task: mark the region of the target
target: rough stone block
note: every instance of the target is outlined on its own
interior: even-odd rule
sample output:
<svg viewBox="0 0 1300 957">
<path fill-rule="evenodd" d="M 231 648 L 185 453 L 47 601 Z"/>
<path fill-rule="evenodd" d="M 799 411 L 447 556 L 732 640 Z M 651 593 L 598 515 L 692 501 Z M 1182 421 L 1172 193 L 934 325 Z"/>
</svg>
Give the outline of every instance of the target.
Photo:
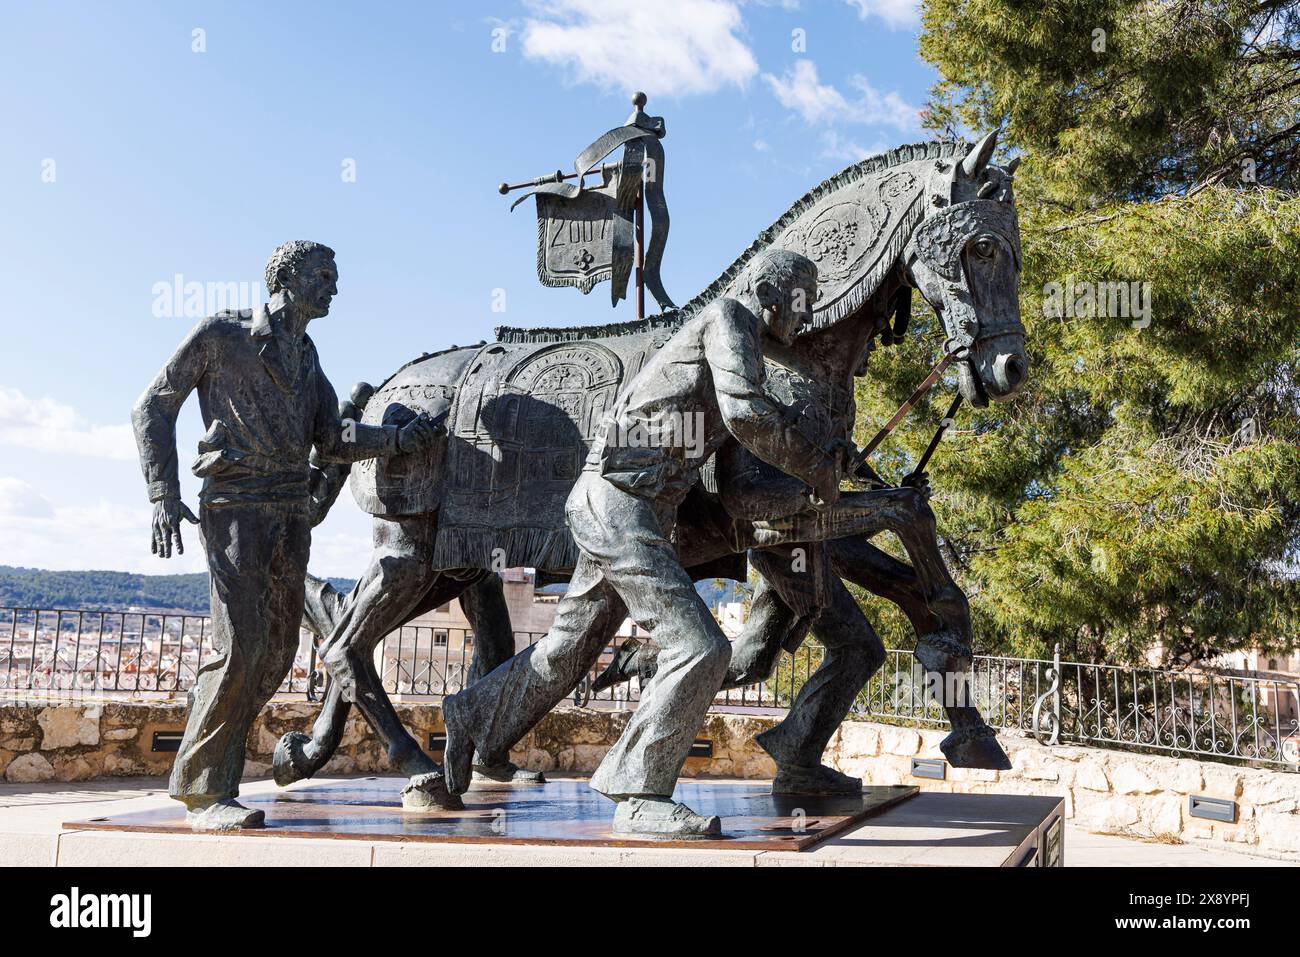
<svg viewBox="0 0 1300 957">
<path fill-rule="evenodd" d="M 861 722 L 846 722 L 840 728 L 828 749 L 828 753 L 834 753 L 843 758 L 859 758 L 876 756 L 880 753 L 881 743 L 881 732 L 879 727 Z"/>
<path fill-rule="evenodd" d="M 1236 800 L 1241 795 L 1243 787 L 1243 777 L 1241 769 L 1229 765 L 1206 762 L 1202 768 L 1202 772 L 1204 780 L 1203 792 L 1209 796 Z"/>
<path fill-rule="evenodd" d="M 1150 835 L 1158 837 L 1176 837 L 1181 833 L 1183 808 L 1186 803 L 1186 798 L 1177 794 L 1161 794 L 1145 798 L 1141 803 L 1141 813 L 1142 821 Z"/>
<path fill-rule="evenodd" d="M 1110 777 L 1112 788 L 1115 792 L 1122 794 L 1151 794 L 1163 789 L 1162 784 L 1155 780 L 1148 774 L 1147 769 L 1134 760 L 1122 760 L 1112 766 Z"/>
<path fill-rule="evenodd" d="M 1300 854 L 1300 814 L 1288 813 L 1286 814 L 1266 814 L 1261 816 L 1255 824 L 1256 831 L 1261 848 L 1274 852 Z"/>
<path fill-rule="evenodd" d="M 1075 819 L 1086 828 L 1104 833 L 1121 833 L 1135 825 L 1141 819 L 1136 804 L 1123 798 L 1111 797 L 1104 800 L 1079 807 Z"/>
<path fill-rule="evenodd" d="M 44 756 L 38 753 L 33 752 L 18 756 L 6 767 L 5 778 L 12 783 L 32 783 L 46 781 L 53 779 L 55 775 L 54 768 Z"/>
<path fill-rule="evenodd" d="M 913 756 L 919 753 L 921 737 L 917 730 L 890 726 L 883 726 L 880 731 L 881 747 L 882 752 L 889 755 L 906 756 Z"/>
<path fill-rule="evenodd" d="M 1300 797 L 1300 775 L 1277 772 L 1250 771 L 1243 776 L 1240 801 L 1253 806 L 1264 806 L 1287 802 L 1293 805 Z"/>
<path fill-rule="evenodd" d="M 46 751 L 82 745 L 97 745 L 100 741 L 99 721 L 103 711 L 101 706 L 78 707 L 63 705 L 55 705 L 41 710 L 37 719 L 42 732 L 41 749 Z"/>
<path fill-rule="evenodd" d="M 61 781 L 81 781 L 93 779 L 102 772 L 103 763 L 101 757 L 93 754 L 85 755 L 59 756 L 54 759 L 54 779 Z"/>
<path fill-rule="evenodd" d="M 1089 758 L 1078 763 L 1076 767 L 1073 784 L 1074 787 L 1096 792 L 1110 792 L 1111 786 L 1106 771 L 1101 761 L 1095 758 Z"/>
</svg>

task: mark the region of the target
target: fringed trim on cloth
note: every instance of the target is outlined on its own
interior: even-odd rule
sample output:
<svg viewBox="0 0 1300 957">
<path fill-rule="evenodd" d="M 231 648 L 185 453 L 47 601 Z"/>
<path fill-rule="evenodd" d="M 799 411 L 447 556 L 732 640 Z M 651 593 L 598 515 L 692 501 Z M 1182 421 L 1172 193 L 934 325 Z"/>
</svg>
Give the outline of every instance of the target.
<svg viewBox="0 0 1300 957">
<path fill-rule="evenodd" d="M 516 567 L 528 567 L 552 570 L 573 568 L 577 562 L 579 553 L 568 530 L 543 527 L 519 527 L 500 529 L 484 526 L 443 526 L 438 529 L 433 558 L 434 568 L 477 567 L 497 570 Z"/>
</svg>

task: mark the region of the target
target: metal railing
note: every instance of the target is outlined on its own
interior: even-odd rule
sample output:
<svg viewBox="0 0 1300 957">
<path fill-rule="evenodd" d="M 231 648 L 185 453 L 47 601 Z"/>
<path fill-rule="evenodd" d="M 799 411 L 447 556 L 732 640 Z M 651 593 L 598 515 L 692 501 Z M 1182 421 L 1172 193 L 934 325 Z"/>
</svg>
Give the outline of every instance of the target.
<svg viewBox="0 0 1300 957">
<path fill-rule="evenodd" d="M 1039 659 L 976 656 L 968 687 L 973 703 L 996 730 L 1032 735 L 1047 744 L 1071 743 L 1240 762 L 1300 772 L 1300 679 L 1194 670 L 1178 671 Z M 146 696 L 183 694 L 192 687 L 200 667 L 213 657 L 208 616 L 148 613 L 0 608 L 0 691 Z M 463 690 L 472 664 L 474 635 L 463 629 L 409 624 L 389 635 L 375 653 L 385 691 L 401 697 L 436 698 Z M 885 663 L 859 695 L 853 709 L 857 716 L 914 726 L 943 727 L 948 721 L 933 689 L 908 650 L 890 650 Z M 822 646 L 808 640 L 793 654 L 784 652 L 768 681 L 718 693 L 716 710 L 780 712 L 791 706 L 805 682 L 822 663 Z M 636 679 L 591 695 L 588 689 L 625 638 L 609 646 L 573 695 L 574 702 L 593 707 L 629 707 L 640 699 Z M 313 636 L 303 631 L 296 659 L 279 692 L 314 697 L 327 678 L 318 664 Z M 515 633 L 517 648 L 537 641 L 539 634 Z"/>
<path fill-rule="evenodd" d="M 981 656 L 974 657 L 969 684 L 970 700 L 994 729 L 1030 734 L 1045 744 L 1070 743 L 1210 759 L 1230 760 L 1300 772 L 1300 679 L 1198 670 L 1170 670 L 1060 661 L 1059 652 L 1052 660 Z M 858 697 L 856 711 L 911 725 L 942 727 L 948 722 L 923 673 L 917 669 L 909 651 L 889 651 L 886 664 Z"/>
<path fill-rule="evenodd" d="M 200 667 L 214 658 L 209 616 L 144 612 L 0 608 L 0 692 L 41 692 L 54 696 L 65 694 L 93 694 L 150 696 L 183 694 L 192 687 Z M 295 661 L 280 690 L 287 693 L 308 692 L 315 664 L 314 645 L 304 631 Z"/>
</svg>

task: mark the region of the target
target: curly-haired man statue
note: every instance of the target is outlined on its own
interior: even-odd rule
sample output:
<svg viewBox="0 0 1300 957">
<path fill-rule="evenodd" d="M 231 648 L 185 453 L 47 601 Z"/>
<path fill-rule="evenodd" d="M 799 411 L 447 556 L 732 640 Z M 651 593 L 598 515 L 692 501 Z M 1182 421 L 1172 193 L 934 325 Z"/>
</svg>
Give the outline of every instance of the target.
<svg viewBox="0 0 1300 957">
<path fill-rule="evenodd" d="M 660 652 L 658 670 L 642 690 L 640 705 L 592 779 L 591 786 L 616 802 L 614 829 L 617 833 L 664 838 L 704 838 L 720 833 L 720 822 L 673 801 L 671 795 L 692 742 L 726 673 L 731 647 L 680 562 L 671 540 L 677 510 L 707 459 L 731 436 L 766 462 L 805 482 L 822 502 L 832 503 L 838 495 L 840 456 L 811 443 L 764 388 L 764 340 L 789 344 L 810 315 L 816 296 L 816 266 L 804 256 L 785 250 L 768 250 L 756 258 L 736 299 L 722 297 L 683 325 L 626 386 L 565 505 L 568 524 L 581 555 L 548 635 L 443 704 L 448 738 L 444 766 L 450 791 L 460 794 L 469 784 L 473 752 L 503 754 L 557 704 L 591 668 L 626 615 L 647 631 Z M 676 441 L 693 433 L 698 441 Z"/>
<path fill-rule="evenodd" d="M 254 719 L 282 682 L 297 652 L 312 524 L 309 512 L 310 454 L 314 446 L 320 462 L 354 461 L 421 450 L 435 439 L 436 426 L 420 417 L 400 429 L 341 421 L 335 392 L 321 369 L 315 347 L 305 331 L 309 321 L 327 315 L 338 279 L 333 250 L 317 242 L 293 241 L 276 248 L 265 269 L 270 302 L 248 311 L 221 313 L 198 323 L 135 405 L 132 420 L 150 500 L 154 504 L 152 550 L 163 558 L 182 552 L 181 520 L 200 524 L 210 574 L 213 658 L 199 670 L 192 708 L 171 776 L 170 795 L 186 805 L 188 824 L 201 831 L 263 826 L 263 813 L 236 802 L 244 762 L 246 739 Z M 175 424 L 182 403 L 196 389 L 206 430 L 191 471 L 203 480 L 198 519 L 180 499 Z"/>
</svg>

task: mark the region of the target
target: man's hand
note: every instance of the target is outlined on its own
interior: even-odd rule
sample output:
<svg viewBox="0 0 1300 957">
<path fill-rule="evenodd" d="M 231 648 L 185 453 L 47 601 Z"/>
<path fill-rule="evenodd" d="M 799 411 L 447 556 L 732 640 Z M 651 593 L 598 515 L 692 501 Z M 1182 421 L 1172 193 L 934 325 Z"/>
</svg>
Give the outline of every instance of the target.
<svg viewBox="0 0 1300 957">
<path fill-rule="evenodd" d="M 847 472 L 849 468 L 859 451 L 852 441 L 844 438 L 836 438 L 830 444 L 826 452 L 836 459 L 840 472 Z"/>
<path fill-rule="evenodd" d="M 842 464 L 838 455 L 832 455 L 810 494 L 810 499 L 813 506 L 819 509 L 831 506 L 837 502 L 840 495 Z"/>
<path fill-rule="evenodd" d="M 166 497 L 155 502 L 152 524 L 152 553 L 164 558 L 170 558 L 172 553 L 172 542 L 174 538 L 177 555 L 184 553 L 181 531 L 182 519 L 198 525 L 199 520 L 179 497 Z"/>
<path fill-rule="evenodd" d="M 924 497 L 928 501 L 932 494 L 932 490 L 927 472 L 922 472 L 918 473 L 910 473 L 901 480 L 900 485 L 907 487 L 912 487 L 917 489 Z"/>
<path fill-rule="evenodd" d="M 401 428 L 398 433 L 398 454 L 409 454 L 427 450 L 443 431 L 442 425 L 421 414 Z"/>
</svg>

